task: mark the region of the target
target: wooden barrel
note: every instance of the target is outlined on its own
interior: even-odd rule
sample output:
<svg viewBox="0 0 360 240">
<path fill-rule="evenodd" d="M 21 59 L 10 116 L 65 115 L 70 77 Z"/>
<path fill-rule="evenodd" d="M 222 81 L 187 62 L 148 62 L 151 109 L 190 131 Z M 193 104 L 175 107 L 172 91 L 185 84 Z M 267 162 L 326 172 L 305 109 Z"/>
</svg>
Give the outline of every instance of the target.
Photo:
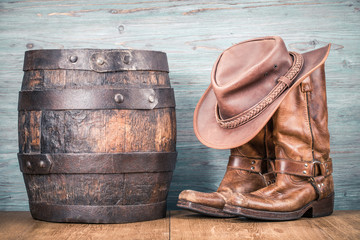
<svg viewBox="0 0 360 240">
<path fill-rule="evenodd" d="M 170 85 L 166 53 L 152 51 L 130 50 L 106 50 L 82 49 L 80 50 L 34 50 L 25 52 L 23 84 L 19 96 L 18 115 L 19 141 L 19 163 L 24 179 L 28 195 L 31 214 L 35 219 L 58 222 L 113 223 L 120 223 L 150 220 L 166 217 L 166 200 L 176 160 L 176 128 L 174 92 Z"/>
</svg>

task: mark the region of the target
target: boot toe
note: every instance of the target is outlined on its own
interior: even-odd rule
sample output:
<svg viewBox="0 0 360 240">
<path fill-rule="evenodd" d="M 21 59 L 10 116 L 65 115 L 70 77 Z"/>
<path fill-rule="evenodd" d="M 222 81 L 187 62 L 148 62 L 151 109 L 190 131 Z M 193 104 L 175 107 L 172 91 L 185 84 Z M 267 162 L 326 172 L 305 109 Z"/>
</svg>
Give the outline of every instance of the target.
<svg viewBox="0 0 360 240">
<path fill-rule="evenodd" d="M 212 207 L 221 209 L 225 206 L 225 201 L 222 195 L 216 192 L 210 193 L 205 193 L 192 190 L 185 190 L 181 192 L 179 196 L 179 200 L 183 200 L 195 203 Z"/>
</svg>

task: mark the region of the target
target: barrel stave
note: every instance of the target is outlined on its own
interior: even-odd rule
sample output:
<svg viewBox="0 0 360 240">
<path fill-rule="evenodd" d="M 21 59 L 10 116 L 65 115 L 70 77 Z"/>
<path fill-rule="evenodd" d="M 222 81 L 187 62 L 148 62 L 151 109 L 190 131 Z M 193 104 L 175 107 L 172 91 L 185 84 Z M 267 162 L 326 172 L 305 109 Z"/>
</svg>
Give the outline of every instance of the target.
<svg viewBox="0 0 360 240">
<path fill-rule="evenodd" d="M 41 149 L 40 139 L 41 131 L 40 132 L 41 126 L 41 117 L 42 111 L 19 111 L 18 116 L 18 131 L 19 153 L 39 153 Z"/>
</svg>

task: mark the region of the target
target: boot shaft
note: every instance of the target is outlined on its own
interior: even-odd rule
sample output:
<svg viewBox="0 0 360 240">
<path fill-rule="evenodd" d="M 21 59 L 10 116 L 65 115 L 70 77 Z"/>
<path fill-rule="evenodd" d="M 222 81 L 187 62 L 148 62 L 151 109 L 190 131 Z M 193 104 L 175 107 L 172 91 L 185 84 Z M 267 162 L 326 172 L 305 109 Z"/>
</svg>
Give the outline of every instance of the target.
<svg viewBox="0 0 360 240">
<path fill-rule="evenodd" d="M 328 110 L 327 105 L 325 71 L 324 65 L 323 65 L 310 75 L 309 81 L 309 88 L 308 92 L 304 84 L 308 84 L 307 82 L 303 83 L 303 91 L 307 93 L 307 100 L 309 103 L 309 121 L 312 133 L 312 139 L 313 159 L 316 159 L 320 161 L 325 161 L 329 159 L 330 149 L 330 137 L 328 127 Z"/>
<path fill-rule="evenodd" d="M 282 103 L 273 117 L 274 125 L 274 138 L 276 157 L 278 159 L 286 159 L 298 161 L 307 161 L 318 160 L 322 162 L 329 158 L 330 147 L 328 125 L 328 118 L 325 77 L 324 64 L 317 69 L 296 88 L 290 93 Z"/>
<path fill-rule="evenodd" d="M 302 190 L 308 189 L 308 193 L 304 195 L 303 201 L 308 202 L 316 195 L 319 200 L 333 194 L 334 188 L 332 177 L 332 161 L 329 156 L 330 152 L 330 138 L 328 128 L 328 117 L 325 74 L 324 65 L 321 65 L 298 86 L 289 93 L 273 116 L 274 130 L 274 138 L 276 161 L 275 159 L 276 185 L 272 187 L 278 191 L 283 187 L 293 190 L 300 186 Z M 289 190 L 286 195 L 291 195 Z"/>
<path fill-rule="evenodd" d="M 236 148 L 231 149 L 230 152 L 231 155 L 257 159 L 275 159 L 275 148 L 273 140 L 273 128 L 272 119 L 270 119 L 270 120 L 260 132 L 251 140 L 247 143 L 243 145 Z"/>
</svg>

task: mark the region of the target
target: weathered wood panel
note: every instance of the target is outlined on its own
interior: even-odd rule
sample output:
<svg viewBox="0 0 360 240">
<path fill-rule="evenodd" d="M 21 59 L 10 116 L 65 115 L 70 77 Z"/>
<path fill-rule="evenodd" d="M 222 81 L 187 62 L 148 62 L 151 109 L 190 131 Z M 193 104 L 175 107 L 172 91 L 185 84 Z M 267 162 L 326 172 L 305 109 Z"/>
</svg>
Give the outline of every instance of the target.
<svg viewBox="0 0 360 240">
<path fill-rule="evenodd" d="M 64 0 L 52 1 L 9 1 L 0 2 L 0 62 L 0 155 L 0 210 L 16 210 L 27 209 L 27 199 L 23 182 L 16 159 L 17 148 L 17 96 L 21 86 L 23 57 L 24 51 L 29 49 L 56 48 L 129 48 L 166 51 L 168 55 L 171 83 L 175 91 L 177 106 L 177 140 L 178 160 L 169 196 L 170 209 L 174 209 L 178 194 L 182 190 L 188 188 L 205 191 L 212 191 L 216 189 L 225 171 L 228 151 L 211 150 L 201 145 L 193 134 L 192 123 L 192 115 L 197 102 L 208 85 L 211 68 L 221 51 L 237 42 L 258 36 L 277 35 L 283 37 L 289 49 L 301 52 L 310 50 L 331 42 L 333 46 L 326 64 L 330 135 L 331 139 L 331 156 L 334 162 L 334 175 L 336 196 L 335 209 L 360 209 L 360 180 L 359 176 L 360 142 L 360 85 L 360 3 L 356 1 L 270 1 L 266 0 L 252 1 L 196 1 L 192 0 L 176 1 L 141 1 L 137 2 L 104 0 L 100 2 L 92 0 L 68 1 Z M 32 78 L 40 78 L 44 73 L 40 73 Z M 164 80 L 154 76 L 159 82 Z"/>
</svg>

